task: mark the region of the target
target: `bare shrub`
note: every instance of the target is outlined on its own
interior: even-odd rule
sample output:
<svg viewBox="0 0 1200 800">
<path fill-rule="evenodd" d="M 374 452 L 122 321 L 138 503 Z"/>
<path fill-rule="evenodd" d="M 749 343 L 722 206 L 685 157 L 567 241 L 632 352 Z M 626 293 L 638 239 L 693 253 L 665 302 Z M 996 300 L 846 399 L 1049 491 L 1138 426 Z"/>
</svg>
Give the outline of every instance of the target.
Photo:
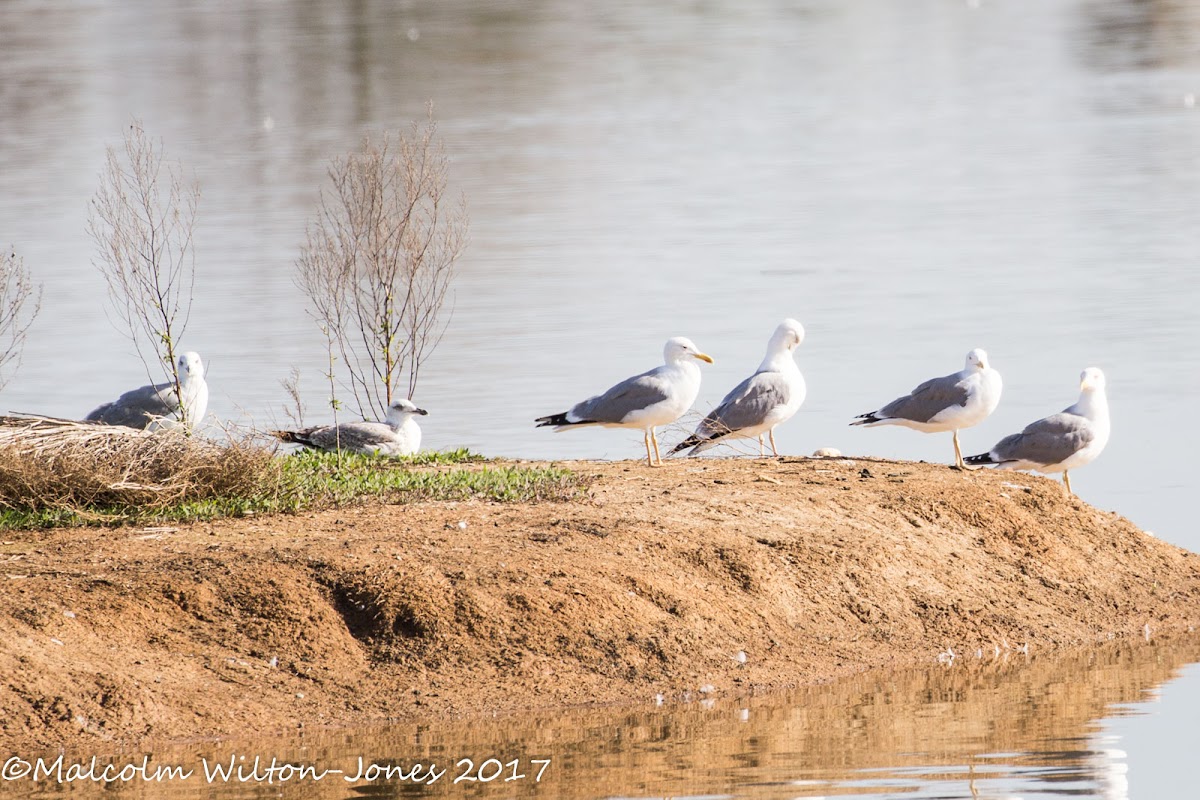
<svg viewBox="0 0 1200 800">
<path fill-rule="evenodd" d="M 341 366 L 362 418 L 382 418 L 394 398 L 413 396 L 422 364 L 438 344 L 446 327 L 440 318 L 457 261 L 466 243 L 467 220 L 464 200 L 447 199 L 448 162 L 431 114 L 423 124 L 414 123 L 407 133 L 386 133 L 376 140 L 367 135 L 357 151 L 333 160 L 328 171 L 330 187 L 322 190 L 316 219 L 309 224 L 306 242 L 298 262 L 298 283 L 312 303 L 311 312 L 340 356 Z"/>
<path fill-rule="evenodd" d="M 123 151 L 109 146 L 100 186 L 89 208 L 88 231 L 100 249 L 96 265 L 106 280 L 112 307 L 141 358 L 153 385 L 157 376 L 167 375 L 181 406 L 180 419 L 187 419 L 177 362 L 179 343 L 189 320 L 194 284 L 193 234 L 200 192 L 197 182 L 185 180 L 181 164 L 164 163 L 162 145 L 151 140 L 136 121 L 125 133 Z"/>
<path fill-rule="evenodd" d="M 270 490 L 280 484 L 280 466 L 270 450 L 257 446 L 249 439 L 232 438 L 220 444 L 189 437 L 179 428 L 152 433 L 119 426 L 102 426 L 44 417 L 0 417 L 0 507 L 26 511 L 67 510 L 95 520 L 104 519 L 104 510 L 136 508 L 141 512 L 152 512 L 182 503 L 221 498 L 244 497 Z"/>
<path fill-rule="evenodd" d="M 10 250 L 0 258 L 0 391 L 6 386 L 5 369 L 12 363 L 14 370 L 20 365 L 21 354 L 28 329 L 40 309 L 41 286 L 34 284 L 21 258 L 14 251 Z"/>
<path fill-rule="evenodd" d="M 300 372 L 298 368 L 292 367 L 289 377 L 280 381 L 281 385 L 288 396 L 290 403 L 283 406 L 283 412 L 293 425 L 297 427 L 304 427 L 305 408 L 300 389 Z"/>
</svg>

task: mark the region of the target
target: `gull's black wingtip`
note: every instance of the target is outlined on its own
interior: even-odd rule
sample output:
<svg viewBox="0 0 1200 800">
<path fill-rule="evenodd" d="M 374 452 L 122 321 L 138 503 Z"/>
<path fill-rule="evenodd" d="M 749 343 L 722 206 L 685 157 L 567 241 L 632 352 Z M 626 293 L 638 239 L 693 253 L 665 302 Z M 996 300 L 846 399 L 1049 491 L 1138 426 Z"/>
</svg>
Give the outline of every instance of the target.
<svg viewBox="0 0 1200 800">
<path fill-rule="evenodd" d="M 864 425 L 881 421 L 881 418 L 876 415 L 874 411 L 856 416 L 848 425 L 853 426 Z"/>
<path fill-rule="evenodd" d="M 981 454 L 964 457 L 964 463 L 975 465 L 983 465 L 1000 463 L 992 459 L 990 453 L 984 453 Z"/>
<path fill-rule="evenodd" d="M 285 443 L 292 443 L 312 447 L 314 446 L 309 438 L 312 429 L 298 430 L 300 431 L 279 430 L 269 432 L 273 437 Z"/>
<path fill-rule="evenodd" d="M 572 424 L 567 418 L 567 412 L 549 415 L 535 419 L 536 427 L 540 427 L 563 426 Z"/>
<path fill-rule="evenodd" d="M 677 453 L 690 447 L 694 447 L 701 443 L 701 438 L 693 434 L 675 446 L 668 452 L 668 456 L 674 455 Z"/>
</svg>

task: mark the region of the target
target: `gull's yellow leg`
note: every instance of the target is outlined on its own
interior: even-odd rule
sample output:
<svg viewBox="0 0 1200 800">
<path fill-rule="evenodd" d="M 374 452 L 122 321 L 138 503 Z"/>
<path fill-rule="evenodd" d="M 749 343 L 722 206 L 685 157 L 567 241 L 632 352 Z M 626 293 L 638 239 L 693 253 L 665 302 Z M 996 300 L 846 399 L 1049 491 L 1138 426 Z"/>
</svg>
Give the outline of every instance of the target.
<svg viewBox="0 0 1200 800">
<path fill-rule="evenodd" d="M 659 448 L 655 432 L 652 427 L 649 432 L 650 439 L 653 444 L 654 453 L 656 464 L 652 465 L 662 466 L 662 462 L 659 450 Z"/>
<path fill-rule="evenodd" d="M 758 442 L 760 446 L 760 458 L 765 457 L 765 448 L 763 436 L 760 433 L 758 436 Z"/>
<path fill-rule="evenodd" d="M 1068 494 L 1074 494 L 1070 484 L 1068 472 L 1067 470 L 1063 470 L 1063 481 L 1065 485 Z"/>
<path fill-rule="evenodd" d="M 961 468 L 965 468 L 965 463 L 961 451 L 958 437 L 957 430 L 953 430 L 953 441 L 956 459 L 956 465 Z"/>
<path fill-rule="evenodd" d="M 651 456 L 650 433 L 649 431 L 644 431 L 644 444 L 646 448 L 648 466 L 655 466 Z"/>
<path fill-rule="evenodd" d="M 774 438 L 773 431 L 773 427 L 768 433 L 772 449 L 774 456 L 778 457 L 779 455 Z"/>
</svg>

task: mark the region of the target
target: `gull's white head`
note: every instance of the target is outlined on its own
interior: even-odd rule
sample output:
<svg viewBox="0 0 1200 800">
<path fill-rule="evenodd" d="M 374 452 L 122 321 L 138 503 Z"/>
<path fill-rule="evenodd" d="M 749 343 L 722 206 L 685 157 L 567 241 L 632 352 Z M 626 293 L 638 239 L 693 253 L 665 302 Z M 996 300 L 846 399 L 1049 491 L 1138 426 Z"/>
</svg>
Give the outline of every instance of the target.
<svg viewBox="0 0 1200 800">
<path fill-rule="evenodd" d="M 1080 378 L 1080 385 L 1081 391 L 1087 392 L 1104 391 L 1106 387 L 1106 378 L 1101 368 L 1089 367 L 1082 372 Z"/>
<path fill-rule="evenodd" d="M 200 356 L 196 351 L 187 351 L 180 355 L 177 361 L 178 373 L 181 381 L 200 378 L 204 377 L 204 366 Z"/>
<path fill-rule="evenodd" d="M 690 358 L 694 358 L 712 364 L 714 359 L 700 351 L 692 341 L 685 337 L 674 337 L 669 339 L 664 347 L 664 362 L 669 363 L 684 361 Z"/>
<path fill-rule="evenodd" d="M 974 348 L 966 355 L 966 370 L 974 369 L 983 370 L 990 368 L 990 363 L 986 351 L 980 348 Z"/>
<path fill-rule="evenodd" d="M 805 330 L 800 322 L 792 318 L 786 318 L 780 323 L 772 337 L 771 345 L 791 351 L 801 344 L 805 337 Z"/>
<path fill-rule="evenodd" d="M 427 411 L 416 406 L 411 400 L 404 398 L 400 398 L 393 401 L 389 407 L 388 412 L 388 418 L 394 418 L 405 419 L 415 415 L 428 415 Z"/>
</svg>

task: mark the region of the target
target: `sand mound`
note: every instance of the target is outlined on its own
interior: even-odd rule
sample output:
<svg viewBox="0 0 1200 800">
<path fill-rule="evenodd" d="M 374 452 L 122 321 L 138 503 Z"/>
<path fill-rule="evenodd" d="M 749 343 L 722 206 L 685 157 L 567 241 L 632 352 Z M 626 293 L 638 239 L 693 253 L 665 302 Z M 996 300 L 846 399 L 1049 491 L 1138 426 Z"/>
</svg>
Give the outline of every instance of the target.
<svg viewBox="0 0 1200 800">
<path fill-rule="evenodd" d="M 9 748 L 269 732 L 304 725 L 344 725 L 437 714 L 633 701 L 700 691 L 747 692 L 809 683 L 869 668 L 929 663 L 952 650 L 959 659 L 1027 648 L 1037 651 L 1153 631 L 1156 636 L 1186 630 L 1200 619 L 1200 558 L 1145 534 L 1126 520 L 1065 495 L 1059 483 L 1023 474 L 956 471 L 942 466 L 863 460 L 703 460 L 673 461 L 658 470 L 633 462 L 568 465 L 595 478 L 588 499 L 569 503 L 373 505 L 313 514 L 217 522 L 163 530 L 128 529 L 0 532 L 0 741 Z"/>
</svg>

